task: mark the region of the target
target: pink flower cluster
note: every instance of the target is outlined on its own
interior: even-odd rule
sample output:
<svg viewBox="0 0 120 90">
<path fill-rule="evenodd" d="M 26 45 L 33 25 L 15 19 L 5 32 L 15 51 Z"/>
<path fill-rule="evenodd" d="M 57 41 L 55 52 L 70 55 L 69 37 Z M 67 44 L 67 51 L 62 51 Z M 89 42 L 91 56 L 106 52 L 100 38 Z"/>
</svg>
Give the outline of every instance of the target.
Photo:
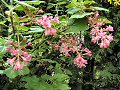
<svg viewBox="0 0 120 90">
<path fill-rule="evenodd" d="M 60 50 L 61 54 L 62 53 L 67 57 L 71 56 L 70 52 L 71 53 L 73 53 L 77 54 L 77 55 L 74 60 L 74 64 L 75 64 L 80 68 L 85 67 L 85 64 L 87 64 L 87 60 L 84 59 L 85 56 L 91 56 L 92 55 L 90 50 L 87 48 L 83 48 L 81 42 L 80 37 L 79 36 L 73 37 L 75 36 L 71 36 L 67 38 L 64 37 L 60 39 L 62 40 L 60 41 L 61 45 L 59 46 L 60 45 L 56 45 L 53 47 L 57 50 Z"/>
<path fill-rule="evenodd" d="M 21 46 L 19 45 L 26 41 L 26 38 L 25 38 L 18 44 L 17 44 L 12 41 L 7 42 L 7 44 L 12 45 L 12 47 L 6 47 L 6 50 L 10 52 L 13 57 L 14 58 L 8 58 L 7 61 L 13 68 L 15 70 L 20 70 L 24 67 L 22 66 L 27 66 L 28 62 L 32 60 L 32 55 L 30 54 L 28 54 L 27 50 L 26 52 L 26 47 L 29 46 L 31 46 L 33 44 L 30 42 L 24 46 Z"/>
<path fill-rule="evenodd" d="M 52 27 L 52 24 L 50 23 L 55 22 L 60 23 L 60 20 L 59 22 L 58 17 L 54 17 L 54 19 L 52 16 L 48 17 L 47 15 L 44 15 L 35 22 L 40 25 L 41 25 L 46 29 L 45 34 L 47 36 L 52 35 L 56 35 L 56 29 Z"/>
<path fill-rule="evenodd" d="M 39 18 L 35 18 L 38 16 L 35 16 L 44 12 L 41 8 L 37 13 L 35 13 L 29 9 L 27 8 L 25 9 L 27 13 L 28 14 L 24 16 L 19 18 L 18 20 L 21 21 L 23 19 L 28 18 L 28 16 L 29 16 L 31 20 L 28 22 L 24 22 L 20 23 L 20 26 L 27 26 L 33 24 L 35 24 L 43 26 L 45 29 L 45 34 L 46 36 L 53 35 L 53 36 L 56 35 L 56 27 L 55 29 L 52 25 L 52 22 L 55 22 L 60 23 L 60 22 L 57 16 L 53 17 L 54 16 L 41 15 L 43 16 Z"/>
<path fill-rule="evenodd" d="M 99 15 L 98 11 L 94 16 L 93 18 L 90 17 L 88 18 L 90 26 L 92 27 L 91 33 L 92 37 L 92 40 L 90 40 L 94 43 L 97 43 L 100 47 L 101 48 L 108 48 L 110 44 L 110 42 L 114 41 L 113 40 L 113 38 L 112 34 L 109 34 L 109 31 L 114 31 L 112 26 L 109 25 L 108 27 L 104 28 L 103 27 L 104 24 L 105 26 L 106 20 L 102 21 L 101 17 L 100 19 L 98 19 Z"/>
</svg>

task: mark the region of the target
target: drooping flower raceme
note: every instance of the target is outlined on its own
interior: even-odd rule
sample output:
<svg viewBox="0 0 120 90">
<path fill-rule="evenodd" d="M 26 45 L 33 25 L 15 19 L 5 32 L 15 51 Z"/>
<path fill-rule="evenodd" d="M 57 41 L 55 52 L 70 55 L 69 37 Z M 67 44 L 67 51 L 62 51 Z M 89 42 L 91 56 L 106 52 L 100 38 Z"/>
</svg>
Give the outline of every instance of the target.
<svg viewBox="0 0 120 90">
<path fill-rule="evenodd" d="M 42 17 L 37 20 L 36 21 L 37 24 L 41 25 L 46 29 L 45 34 L 47 36 L 52 35 L 56 35 L 56 28 L 53 28 L 51 23 L 54 22 L 60 23 L 59 19 L 57 18 L 59 17 L 55 17 L 53 18 L 52 16 L 48 17 L 47 15 L 43 15 Z"/>
<path fill-rule="evenodd" d="M 94 43 L 97 43 L 100 47 L 101 48 L 108 48 L 110 44 L 110 42 L 114 41 L 113 40 L 113 38 L 112 34 L 109 34 L 109 31 L 114 31 L 112 26 L 110 26 L 110 25 L 105 28 L 103 28 L 104 24 L 105 26 L 106 20 L 102 21 L 102 19 L 98 19 L 99 13 L 98 15 L 98 11 L 94 16 L 93 18 L 90 17 L 88 18 L 90 26 L 92 29 L 91 31 L 92 39 L 91 41 Z"/>
<path fill-rule="evenodd" d="M 26 40 L 26 38 L 24 38 L 21 42 L 17 44 L 12 41 L 7 42 L 7 44 L 11 45 L 13 47 L 7 47 L 6 50 L 10 52 L 13 57 L 11 58 L 7 58 L 8 65 L 9 63 L 13 68 L 15 70 L 20 70 L 25 66 L 27 66 L 28 62 L 32 60 L 32 55 L 30 54 L 28 54 L 27 50 L 26 52 L 26 47 L 30 46 L 33 44 L 30 42 L 24 46 L 20 46 L 20 44 L 24 43 Z"/>
<path fill-rule="evenodd" d="M 40 9 L 37 13 L 35 13 L 29 9 L 28 8 L 24 9 L 26 10 L 27 13 L 28 11 L 27 15 L 24 16 L 18 19 L 20 22 L 23 18 L 24 19 L 28 17 L 30 17 L 31 20 L 27 22 L 21 22 L 20 25 L 22 26 L 26 26 L 30 25 L 35 24 L 39 25 L 45 28 L 45 36 L 54 35 L 52 36 L 56 35 L 56 29 L 57 28 L 53 27 L 52 22 L 60 23 L 60 22 L 57 16 L 53 17 L 54 16 L 41 15 L 43 16 L 38 18 L 36 15 L 43 13 L 44 11 Z"/>
<path fill-rule="evenodd" d="M 60 51 L 62 53 L 67 57 L 71 56 L 72 54 L 70 53 L 73 53 L 76 57 L 74 59 L 74 64 L 75 64 L 80 68 L 85 67 L 87 63 L 87 60 L 83 59 L 87 56 L 91 56 L 92 55 L 90 50 L 87 48 L 83 48 L 82 45 L 82 39 L 81 41 L 79 36 L 71 36 L 67 38 L 63 37 L 61 38 L 60 45 L 56 44 L 54 46 L 55 49 Z"/>
</svg>

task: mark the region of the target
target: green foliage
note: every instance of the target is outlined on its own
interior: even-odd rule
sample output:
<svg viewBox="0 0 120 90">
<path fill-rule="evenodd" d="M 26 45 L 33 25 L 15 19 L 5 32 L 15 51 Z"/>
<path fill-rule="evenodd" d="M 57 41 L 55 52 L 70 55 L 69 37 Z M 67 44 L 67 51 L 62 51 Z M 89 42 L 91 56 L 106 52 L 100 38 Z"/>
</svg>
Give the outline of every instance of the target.
<svg viewBox="0 0 120 90">
<path fill-rule="evenodd" d="M 19 75 L 24 75 L 29 74 L 30 70 L 29 71 L 28 67 L 24 67 L 23 69 L 18 71 L 14 71 L 12 67 L 10 67 L 3 71 L 4 72 L 2 73 L 7 75 L 7 77 L 12 78 L 14 78 L 18 76 Z"/>
<path fill-rule="evenodd" d="M 74 21 L 74 22 L 70 24 L 70 29 L 68 31 L 71 33 L 80 33 L 80 31 L 88 30 L 89 29 L 88 24 L 88 22 L 86 18 L 82 18 L 84 19 L 74 19 L 76 20 L 72 19 L 69 20 L 75 20 Z"/>
<path fill-rule="evenodd" d="M 0 56 L 2 57 L 6 52 L 6 40 L 4 38 L 0 38 Z"/>
<path fill-rule="evenodd" d="M 69 80 L 67 75 L 63 74 L 53 74 L 52 76 L 46 75 L 44 75 L 39 78 L 35 76 L 29 77 L 25 77 L 21 80 L 24 81 L 28 82 L 26 83 L 25 86 L 28 90 L 45 90 L 49 88 L 49 90 L 55 90 L 53 89 L 58 90 L 70 90 L 70 87 L 67 85 L 68 81 Z"/>
<path fill-rule="evenodd" d="M 119 7 L 112 7 L 108 5 L 104 5 L 97 3 L 93 0 L 46 0 L 42 1 L 38 0 L 34 1 L 21 1 L 15 0 L 12 2 L 6 2 L 6 3 L 2 0 L 0 7 L 1 7 L 0 16 L 0 36 L 1 34 L 0 43 L 0 81 L 1 85 L 0 90 L 4 89 L 5 90 L 49 90 L 82 90 L 81 88 L 83 87 L 83 90 L 110 90 L 119 90 L 120 82 L 120 74 L 119 76 L 120 70 L 120 39 L 119 41 L 120 33 L 120 12 Z M 66 37 L 73 34 L 75 35 L 80 34 L 84 42 L 82 43 L 91 49 L 93 55 L 89 58 L 85 58 L 89 61 L 87 67 L 80 69 L 73 65 L 73 60 L 76 55 L 73 52 L 73 57 L 65 57 L 58 51 L 53 49 L 52 43 L 58 43 L 62 36 Z M 99 49 L 98 46 L 93 45 L 90 41 L 89 34 L 91 29 L 88 25 L 88 21 L 87 17 L 94 15 L 95 11 L 94 10 L 100 11 L 100 17 L 103 22 L 105 18 L 107 24 L 112 24 L 116 30 L 113 32 L 114 40 L 110 47 L 106 49 Z M 33 59 L 28 65 L 28 67 L 24 67 L 23 69 L 18 71 L 14 71 L 12 67 L 7 63 L 7 58 L 12 58 L 12 56 L 6 51 L 6 47 L 9 45 L 5 43 L 10 40 L 17 41 L 16 34 L 20 33 L 21 37 L 20 40 L 24 37 L 28 37 L 28 41 L 32 41 L 33 46 L 27 47 L 27 50 L 33 55 Z M 60 20 L 60 24 L 52 23 L 53 27 L 57 29 L 57 36 L 44 36 L 45 29 L 43 27 L 39 26 L 34 23 L 31 23 L 33 19 L 31 18 L 38 12 L 38 8 L 43 9 L 45 12 L 35 17 L 37 19 L 43 15 L 54 16 L 58 16 Z M 23 23 L 27 23 L 30 22 L 30 25 L 22 26 L 19 24 Z M 29 16 L 26 10 L 27 8 L 31 11 Z M 27 41 L 21 45 L 24 46 Z M 19 17 L 23 19 L 19 21 Z M 21 17 L 26 16 L 26 19 Z M 5 37 L 4 34 L 8 34 Z"/>
</svg>

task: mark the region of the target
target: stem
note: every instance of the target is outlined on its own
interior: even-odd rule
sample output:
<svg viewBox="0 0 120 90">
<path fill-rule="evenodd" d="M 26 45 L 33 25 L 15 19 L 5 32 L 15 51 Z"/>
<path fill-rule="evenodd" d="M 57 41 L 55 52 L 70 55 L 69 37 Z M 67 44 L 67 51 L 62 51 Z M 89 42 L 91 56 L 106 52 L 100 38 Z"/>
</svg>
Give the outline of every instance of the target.
<svg viewBox="0 0 120 90">
<path fill-rule="evenodd" d="M 58 3 L 56 6 L 56 11 L 58 17 Z"/>
<path fill-rule="evenodd" d="M 12 30 L 15 35 L 15 31 L 14 26 L 13 23 L 14 25 L 13 18 L 13 13 L 12 15 L 13 10 L 11 8 L 10 13 L 10 17 Z"/>
<path fill-rule="evenodd" d="M 13 16 L 12 11 L 13 13 L 13 8 L 11 8 L 4 0 L 0 0 L 5 4 L 5 6 L 9 8 L 10 12 L 11 25 L 13 30 L 14 35 L 15 33 L 15 32 L 13 24 Z"/>
<path fill-rule="evenodd" d="M 17 33 L 18 43 L 18 51 L 19 49 L 18 54 L 18 60 L 20 60 L 20 49 L 21 51 L 20 47 L 20 43 L 19 32 Z"/>
</svg>

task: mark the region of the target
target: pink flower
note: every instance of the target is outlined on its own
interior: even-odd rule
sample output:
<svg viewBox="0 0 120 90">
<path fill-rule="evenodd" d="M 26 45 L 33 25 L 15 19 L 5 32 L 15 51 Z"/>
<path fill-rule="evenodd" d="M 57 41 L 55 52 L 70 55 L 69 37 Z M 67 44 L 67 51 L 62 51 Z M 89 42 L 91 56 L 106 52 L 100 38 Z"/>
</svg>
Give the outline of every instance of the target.
<svg viewBox="0 0 120 90">
<path fill-rule="evenodd" d="M 51 28 L 51 20 L 49 19 L 50 18 L 45 15 L 43 15 L 42 18 L 39 19 L 35 22 L 41 25 L 45 28 Z"/>
<path fill-rule="evenodd" d="M 27 26 L 29 24 L 27 23 L 21 23 L 20 26 Z"/>
<path fill-rule="evenodd" d="M 7 52 L 8 51 L 11 51 L 13 49 L 9 47 L 6 47 Z"/>
<path fill-rule="evenodd" d="M 110 26 L 105 29 L 109 31 L 114 31 L 112 26 L 108 25 Z"/>
<path fill-rule="evenodd" d="M 102 29 L 100 30 L 99 31 L 98 36 L 102 37 L 106 35 L 106 31 L 105 33 Z"/>
<path fill-rule="evenodd" d="M 25 39 L 24 37 L 22 41 L 25 42 L 27 40 L 26 36 Z"/>
<path fill-rule="evenodd" d="M 74 60 L 74 64 L 78 64 L 76 65 L 80 68 L 87 66 L 84 64 L 87 64 L 87 60 L 83 59 L 81 56 L 82 55 L 78 55 Z"/>
<path fill-rule="evenodd" d="M 22 57 L 22 58 L 24 61 L 25 62 L 31 61 L 32 59 L 32 55 L 30 54 L 26 57 Z"/>
<path fill-rule="evenodd" d="M 92 29 L 91 34 L 94 35 L 99 31 L 96 29 Z"/>
<path fill-rule="evenodd" d="M 27 61 L 31 61 L 32 59 L 32 54 L 30 54 L 26 57 Z"/>
<path fill-rule="evenodd" d="M 93 36 L 91 41 L 94 43 L 98 42 L 100 38 L 100 36 L 96 36 L 96 37 Z"/>
<path fill-rule="evenodd" d="M 42 9 L 38 11 L 37 14 L 40 14 L 44 12 Z"/>
<path fill-rule="evenodd" d="M 82 48 L 82 44 L 79 44 L 79 47 L 77 48 L 81 49 Z"/>
<path fill-rule="evenodd" d="M 7 62 L 11 65 L 13 66 L 16 59 L 16 57 L 15 57 L 12 59 L 8 58 Z"/>
<path fill-rule="evenodd" d="M 26 53 L 26 48 L 27 46 L 31 46 L 33 44 L 30 42 L 24 46 L 22 46 L 18 44 L 13 44 L 15 43 L 11 41 L 9 42 L 8 43 L 8 44 L 12 44 L 13 48 L 13 49 L 9 47 L 6 48 L 6 50 L 7 50 L 12 53 L 10 54 L 15 58 L 11 59 L 9 57 L 7 61 L 9 65 L 10 64 L 13 68 L 15 70 L 21 70 L 25 64 L 26 66 L 28 62 L 32 60 L 32 56 L 30 53 L 29 55 L 27 51 Z M 24 42 L 25 40 L 26 42 L 26 38 L 24 38 L 20 43 L 20 44 Z"/>
<path fill-rule="evenodd" d="M 36 22 L 36 23 L 41 25 L 46 29 L 45 34 L 47 36 L 52 35 L 56 35 L 56 29 L 54 28 L 52 28 L 52 26 L 51 22 L 55 22 L 59 23 L 60 21 L 59 22 L 58 17 L 54 17 L 54 19 L 52 16 L 48 17 L 47 15 L 43 15 L 42 18 L 38 19 Z"/>
<path fill-rule="evenodd" d="M 65 56 L 67 57 L 72 56 L 67 52 L 65 52 Z"/>
<path fill-rule="evenodd" d="M 23 66 L 22 62 L 18 61 L 15 63 L 15 65 L 13 69 L 16 70 L 20 70 L 24 67 Z"/>
<path fill-rule="evenodd" d="M 12 55 L 17 55 L 19 51 L 20 50 L 15 49 L 11 49 L 10 51 Z"/>
<path fill-rule="evenodd" d="M 13 41 L 9 41 L 9 42 L 6 43 L 12 45 L 15 43 Z"/>
<path fill-rule="evenodd" d="M 112 34 L 108 35 L 107 37 L 110 42 L 113 41 L 113 37 Z"/>
<path fill-rule="evenodd" d="M 53 21 L 59 23 L 60 23 L 59 19 L 57 18 L 59 17 L 54 17 Z"/>
<path fill-rule="evenodd" d="M 31 46 L 32 44 L 32 42 L 30 42 L 26 45 Z"/>
<path fill-rule="evenodd" d="M 56 46 L 55 44 L 55 49 L 58 50 L 59 50 L 60 46 L 57 44 Z"/>
<path fill-rule="evenodd" d="M 56 29 L 55 28 L 51 28 L 50 31 L 51 31 L 51 35 L 56 35 Z"/>
<path fill-rule="evenodd" d="M 23 51 L 22 54 L 23 56 L 27 57 L 28 55 L 28 53 Z"/>
<path fill-rule="evenodd" d="M 88 19 L 91 24 L 94 24 L 94 20 L 90 17 Z"/>
<path fill-rule="evenodd" d="M 51 35 L 51 33 L 49 29 L 46 29 L 45 32 L 45 36 L 47 36 Z"/>
<path fill-rule="evenodd" d="M 42 24 L 44 28 L 48 28 L 46 27 L 51 28 L 51 22 L 49 18 L 45 15 L 43 16 L 42 17 Z"/>
<path fill-rule="evenodd" d="M 106 38 L 105 40 L 103 40 L 100 44 L 100 48 L 108 48 L 108 47 L 110 43 Z"/>
<path fill-rule="evenodd" d="M 113 36 L 110 34 L 109 36 L 108 31 L 114 31 L 112 26 L 109 25 L 107 28 L 103 28 L 103 25 L 105 25 L 106 21 L 105 19 L 104 21 L 100 18 L 99 20 L 98 17 L 99 15 L 97 11 L 93 18 L 89 17 L 88 19 L 91 27 L 93 28 L 91 32 L 92 36 L 92 40 L 90 40 L 94 43 L 97 43 L 100 47 L 101 48 L 107 48 L 109 45 L 112 40 L 113 42 Z"/>
<path fill-rule="evenodd" d="M 95 24 L 99 27 L 100 27 L 105 24 L 102 22 L 98 22 Z"/>
<path fill-rule="evenodd" d="M 97 12 L 96 11 L 95 18 L 98 19 L 99 13 Z"/>
<path fill-rule="evenodd" d="M 87 56 L 91 56 L 92 55 L 90 50 L 87 48 L 85 48 L 84 51 L 85 51 Z"/>
</svg>

